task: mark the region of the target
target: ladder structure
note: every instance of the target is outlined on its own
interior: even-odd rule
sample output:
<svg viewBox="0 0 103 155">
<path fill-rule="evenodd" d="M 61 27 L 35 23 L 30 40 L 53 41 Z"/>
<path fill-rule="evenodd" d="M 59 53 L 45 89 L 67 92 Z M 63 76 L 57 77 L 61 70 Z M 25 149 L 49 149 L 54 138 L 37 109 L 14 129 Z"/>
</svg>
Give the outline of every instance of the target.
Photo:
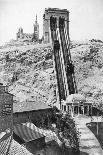
<svg viewBox="0 0 103 155">
<path fill-rule="evenodd" d="M 69 25 L 68 27 L 69 21 L 69 13 L 66 9 L 62 10 L 58 9 L 54 9 L 48 8 L 50 9 L 46 9 L 44 18 L 45 18 L 44 20 L 46 24 L 43 26 L 48 26 L 49 28 L 46 27 L 46 31 L 43 33 L 46 34 L 45 39 L 46 37 L 46 41 L 52 41 L 53 49 L 54 64 L 56 73 L 58 90 L 59 98 L 60 108 L 62 108 L 61 105 L 62 101 L 66 101 L 66 99 L 68 96 L 69 95 L 77 93 L 77 89 L 75 80 L 74 71 L 74 67 L 72 63 L 70 51 L 69 46 L 70 41 L 69 40 Z"/>
</svg>

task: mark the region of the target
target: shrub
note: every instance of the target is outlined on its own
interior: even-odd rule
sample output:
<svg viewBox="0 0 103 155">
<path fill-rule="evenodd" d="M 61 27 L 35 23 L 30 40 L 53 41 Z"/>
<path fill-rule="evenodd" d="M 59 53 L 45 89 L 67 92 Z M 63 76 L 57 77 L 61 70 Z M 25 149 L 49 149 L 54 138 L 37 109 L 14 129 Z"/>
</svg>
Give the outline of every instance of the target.
<svg viewBox="0 0 103 155">
<path fill-rule="evenodd" d="M 9 62 L 10 58 L 8 53 L 6 56 L 5 54 L 5 58 L 6 62 Z"/>
<path fill-rule="evenodd" d="M 50 129 L 54 131 L 53 126 L 52 128 L 52 124 L 56 124 L 56 128 L 55 131 L 59 139 L 64 143 L 64 139 L 68 139 L 67 140 L 71 149 L 76 152 L 77 151 L 79 151 L 79 134 L 77 130 L 76 131 L 75 123 L 69 114 L 66 114 L 64 117 L 63 115 L 55 106 L 51 111 L 51 112 L 41 114 L 37 114 L 37 115 L 34 122 L 33 120 L 33 122 L 36 126 L 41 127 L 46 129 Z M 60 135 L 61 132 L 61 137 Z"/>
<path fill-rule="evenodd" d="M 79 134 L 77 130 L 76 131 L 75 123 L 71 117 L 70 115 L 66 114 L 64 118 L 63 116 L 62 122 L 63 120 L 63 123 L 60 123 L 62 127 L 63 131 L 62 132 L 62 136 L 66 139 L 67 139 L 71 147 L 72 148 L 76 150 L 76 151 L 79 150 Z"/>
</svg>

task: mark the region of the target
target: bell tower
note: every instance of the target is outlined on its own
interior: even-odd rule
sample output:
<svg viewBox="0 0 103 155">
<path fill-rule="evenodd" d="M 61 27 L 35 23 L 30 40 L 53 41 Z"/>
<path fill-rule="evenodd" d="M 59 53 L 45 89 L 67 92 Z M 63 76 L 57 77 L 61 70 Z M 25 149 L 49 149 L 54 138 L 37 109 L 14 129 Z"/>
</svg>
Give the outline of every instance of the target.
<svg viewBox="0 0 103 155">
<path fill-rule="evenodd" d="M 34 40 L 37 41 L 39 40 L 39 25 L 37 19 L 37 15 L 36 13 L 36 18 L 34 26 Z"/>
</svg>

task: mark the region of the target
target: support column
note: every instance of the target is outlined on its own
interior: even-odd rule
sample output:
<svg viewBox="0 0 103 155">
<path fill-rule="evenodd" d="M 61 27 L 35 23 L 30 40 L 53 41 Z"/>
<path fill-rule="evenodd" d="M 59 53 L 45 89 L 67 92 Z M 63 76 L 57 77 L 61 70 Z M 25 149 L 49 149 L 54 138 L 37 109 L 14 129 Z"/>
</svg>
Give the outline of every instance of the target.
<svg viewBox="0 0 103 155">
<path fill-rule="evenodd" d="M 72 115 L 72 105 L 70 105 L 70 115 Z"/>
<path fill-rule="evenodd" d="M 74 105 L 72 111 L 73 109 L 73 117 L 74 115 Z"/>
<path fill-rule="evenodd" d="M 89 104 L 88 106 L 88 116 L 89 114 Z"/>
<path fill-rule="evenodd" d="M 71 114 L 73 118 L 73 110 L 74 106 L 72 106 L 71 109 Z"/>
<path fill-rule="evenodd" d="M 76 106 L 76 116 L 78 112 L 78 106 Z"/>
<path fill-rule="evenodd" d="M 63 106 L 62 104 L 61 109 L 63 112 Z"/>
<path fill-rule="evenodd" d="M 67 111 L 67 104 L 66 106 L 66 113 Z"/>
<path fill-rule="evenodd" d="M 83 106 L 83 116 L 84 114 L 84 104 Z"/>
<path fill-rule="evenodd" d="M 92 104 L 91 106 L 91 117 L 92 115 Z"/>
<path fill-rule="evenodd" d="M 79 114 L 79 103 L 78 105 L 78 116 Z"/>
<path fill-rule="evenodd" d="M 73 116 L 74 114 L 75 106 L 73 106 Z"/>
</svg>

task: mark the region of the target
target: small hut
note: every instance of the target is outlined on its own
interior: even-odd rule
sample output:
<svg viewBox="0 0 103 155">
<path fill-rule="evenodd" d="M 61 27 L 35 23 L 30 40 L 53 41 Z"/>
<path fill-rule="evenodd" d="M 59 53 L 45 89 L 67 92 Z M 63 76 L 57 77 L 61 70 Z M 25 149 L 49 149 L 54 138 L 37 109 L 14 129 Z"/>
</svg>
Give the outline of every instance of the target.
<svg viewBox="0 0 103 155">
<path fill-rule="evenodd" d="M 88 115 L 92 114 L 92 103 L 91 102 L 87 102 L 85 96 L 80 94 L 72 94 L 68 96 L 66 100 L 67 101 L 62 101 L 62 110 L 67 112 L 73 116 L 73 115 L 77 115 L 81 114 L 84 115 Z"/>
</svg>

